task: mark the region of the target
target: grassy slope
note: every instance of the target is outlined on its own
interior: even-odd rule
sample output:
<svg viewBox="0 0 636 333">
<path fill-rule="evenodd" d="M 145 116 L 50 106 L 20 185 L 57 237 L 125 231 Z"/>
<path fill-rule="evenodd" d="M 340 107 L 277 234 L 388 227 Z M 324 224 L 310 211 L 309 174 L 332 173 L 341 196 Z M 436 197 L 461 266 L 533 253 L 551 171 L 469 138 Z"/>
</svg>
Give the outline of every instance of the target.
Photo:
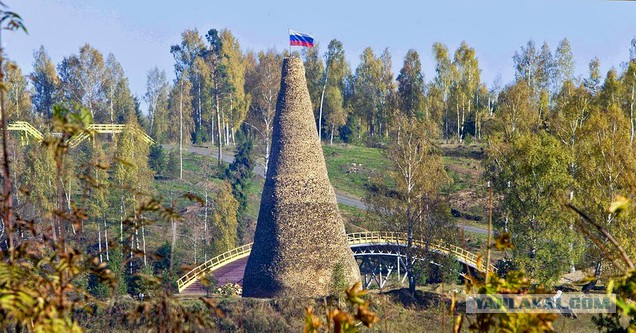
<svg viewBox="0 0 636 333">
<path fill-rule="evenodd" d="M 173 204 L 176 212 L 202 215 L 201 205 L 184 197 L 184 194 L 189 193 L 204 199 L 207 190 L 210 201 L 223 181 L 217 177 L 218 170 L 216 166 L 216 160 L 206 156 L 190 153 L 184 153 L 184 162 L 183 179 L 173 178 L 159 178 L 154 181 L 156 193 L 167 207 Z M 147 249 L 151 253 L 164 243 L 171 241 L 172 231 L 167 222 L 161 221 L 149 228 L 147 240 Z M 179 259 L 180 263 L 190 265 L 194 263 L 191 240 L 186 237 L 179 236 L 174 256 Z M 190 234 L 190 230 L 197 224 L 202 225 L 202 221 L 192 219 L 190 215 L 186 214 L 183 221 L 178 224 L 177 229 L 180 234 Z M 198 264 L 204 257 L 200 249 L 197 250 Z M 178 169 L 173 173 L 178 176 Z"/>
<path fill-rule="evenodd" d="M 329 177 L 332 184 L 337 191 L 358 198 L 365 198 L 367 187 L 372 179 L 376 177 L 386 177 L 385 169 L 387 164 L 386 160 L 379 149 L 337 144 L 339 145 L 324 145 L 323 149 L 328 170 Z"/>
<path fill-rule="evenodd" d="M 469 224 L 479 225 L 485 222 L 486 193 L 483 191 L 481 158 L 483 158 L 482 147 L 475 145 L 470 146 L 442 145 L 443 159 L 448 173 L 453 180 L 453 184 L 444 191 L 452 207 L 463 213 L 481 217 L 481 221 L 468 220 Z M 340 193 L 363 199 L 366 194 L 370 181 L 376 177 L 388 181 L 388 176 L 386 172 L 389 162 L 383 155 L 381 149 L 338 144 L 336 145 L 324 145 L 323 147 L 330 179 L 333 186 Z M 343 215 L 359 216 L 364 213 L 356 212 L 355 208 L 348 207 L 343 211 Z"/>
</svg>

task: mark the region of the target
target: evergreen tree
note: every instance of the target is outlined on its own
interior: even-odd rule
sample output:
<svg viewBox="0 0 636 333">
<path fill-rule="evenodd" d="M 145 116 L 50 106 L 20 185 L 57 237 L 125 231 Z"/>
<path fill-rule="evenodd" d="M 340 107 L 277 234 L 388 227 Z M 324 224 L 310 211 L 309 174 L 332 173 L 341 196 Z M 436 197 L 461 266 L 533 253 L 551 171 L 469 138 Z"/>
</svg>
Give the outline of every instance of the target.
<svg viewBox="0 0 636 333">
<path fill-rule="evenodd" d="M 336 126 L 343 125 L 346 118 L 344 104 L 346 103 L 345 98 L 345 89 L 346 79 L 350 74 L 350 68 L 345 56 L 343 45 L 339 40 L 333 38 L 328 45 L 326 55 L 325 53 L 326 72 L 325 76 L 326 80 L 324 81 L 318 115 L 318 125 L 319 137 L 322 139 L 323 127 L 330 129 L 332 134 Z M 323 117 L 324 119 L 327 126 L 323 126 Z M 324 108 L 328 105 L 331 108 Z M 327 90 L 331 91 L 327 95 Z M 329 115 L 330 111 L 334 114 Z"/>
<path fill-rule="evenodd" d="M 244 212 L 248 203 L 248 197 L 247 192 L 251 185 L 251 181 L 253 177 L 253 170 L 255 162 L 253 155 L 253 140 L 242 133 L 239 137 L 239 146 L 237 152 L 235 153 L 234 160 L 225 171 L 225 176 L 232 186 L 232 194 L 239 204 L 239 214 Z"/>
<path fill-rule="evenodd" d="M 404 63 L 397 78 L 398 85 L 397 96 L 399 108 L 402 114 L 408 117 L 416 116 L 423 119 L 426 118 L 424 107 L 424 77 L 422 73 L 420 58 L 416 50 L 411 49 L 407 53 L 404 59 Z"/>
<path fill-rule="evenodd" d="M 353 87 L 353 94 L 351 103 L 356 111 L 356 116 L 360 117 L 366 124 L 366 128 L 368 135 L 373 136 L 377 134 L 380 120 L 383 116 L 383 107 L 386 102 L 385 98 L 386 90 L 383 86 L 386 82 L 384 79 L 383 64 L 381 59 L 375 57 L 371 48 L 367 46 L 360 57 L 360 62 L 355 73 Z"/>
<path fill-rule="evenodd" d="M 158 175 L 165 176 L 164 173 L 166 169 L 167 163 L 167 158 L 164 150 L 162 145 L 155 143 L 150 148 L 149 158 L 148 163 L 149 167 Z"/>
<path fill-rule="evenodd" d="M 382 63 L 381 84 L 381 98 L 380 103 L 381 105 L 376 118 L 378 122 L 377 131 L 382 134 L 383 137 L 387 137 L 391 123 L 397 115 L 396 98 L 396 86 L 394 80 L 394 75 L 392 71 L 392 58 L 388 48 L 386 48 L 380 57 Z"/>
<path fill-rule="evenodd" d="M 59 94 L 58 90 L 60 82 L 55 66 L 42 45 L 38 50 L 34 52 L 33 71 L 30 76 L 34 90 L 32 97 L 32 101 L 35 112 L 41 115 L 47 119 L 51 119 L 54 104 L 58 101 Z"/>
</svg>

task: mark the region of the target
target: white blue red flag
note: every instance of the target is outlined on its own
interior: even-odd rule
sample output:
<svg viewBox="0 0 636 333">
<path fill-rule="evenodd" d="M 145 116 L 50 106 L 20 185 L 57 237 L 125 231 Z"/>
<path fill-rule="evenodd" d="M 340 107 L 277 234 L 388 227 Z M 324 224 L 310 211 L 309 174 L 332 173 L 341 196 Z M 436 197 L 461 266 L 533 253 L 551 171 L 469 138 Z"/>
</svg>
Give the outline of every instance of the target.
<svg viewBox="0 0 636 333">
<path fill-rule="evenodd" d="M 291 46 L 295 46 L 314 47 L 314 40 L 313 36 L 310 35 L 305 33 L 298 32 L 291 30 L 289 31 L 290 35 L 290 44 Z"/>
</svg>

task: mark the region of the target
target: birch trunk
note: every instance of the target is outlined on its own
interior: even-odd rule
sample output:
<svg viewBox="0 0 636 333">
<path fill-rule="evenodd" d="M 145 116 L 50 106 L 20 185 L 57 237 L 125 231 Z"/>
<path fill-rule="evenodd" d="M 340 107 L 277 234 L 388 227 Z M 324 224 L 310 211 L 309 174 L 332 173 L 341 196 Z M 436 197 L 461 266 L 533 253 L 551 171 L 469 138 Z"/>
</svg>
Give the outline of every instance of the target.
<svg viewBox="0 0 636 333">
<path fill-rule="evenodd" d="M 183 179 L 183 81 L 181 81 L 180 86 L 180 90 L 179 113 L 180 125 L 179 138 L 179 154 L 180 164 L 179 179 Z"/>
<path fill-rule="evenodd" d="M 98 223 L 97 222 L 98 228 L 98 243 L 99 259 L 100 263 L 103 262 L 102 251 L 101 234 L 101 225 Z"/>
<path fill-rule="evenodd" d="M 333 123 L 331 127 L 330 140 L 330 145 L 333 145 L 334 129 L 335 125 Z"/>
<path fill-rule="evenodd" d="M 221 121 L 220 106 L 220 102 L 218 96 L 216 96 L 215 99 L 216 109 L 217 121 L 218 143 L 218 153 L 217 155 L 218 165 L 222 165 L 222 132 Z"/>
<path fill-rule="evenodd" d="M 632 142 L 633 144 L 635 132 L 634 106 L 635 91 L 635 87 L 636 88 L 634 84 L 632 84 L 631 94 L 630 109 L 630 142 Z"/>
<path fill-rule="evenodd" d="M 169 271 L 171 272 L 173 271 L 174 257 L 175 248 L 177 239 L 176 232 L 177 230 L 175 221 L 173 219 L 171 220 L 172 224 L 172 238 L 170 254 Z"/>
<path fill-rule="evenodd" d="M 105 249 L 106 261 L 109 261 L 109 253 L 108 234 L 108 230 L 105 220 L 104 223 L 104 233 Z"/>
<path fill-rule="evenodd" d="M 204 218 L 204 236 L 203 241 L 204 249 L 203 247 L 204 255 L 204 261 L 207 261 L 207 249 L 208 229 L 208 210 L 207 212 L 208 204 L 208 194 L 206 190 L 205 197 Z"/>
<path fill-rule="evenodd" d="M 142 246 L 143 254 L 144 266 L 147 266 L 147 260 L 146 247 L 145 232 L 145 228 L 142 224 L 141 232 L 142 230 Z"/>
<path fill-rule="evenodd" d="M 327 84 L 328 80 L 327 73 L 328 75 L 328 66 L 325 72 L 325 82 L 322 89 L 320 103 L 318 121 L 318 140 L 321 141 L 322 118 L 324 97 Z"/>
</svg>

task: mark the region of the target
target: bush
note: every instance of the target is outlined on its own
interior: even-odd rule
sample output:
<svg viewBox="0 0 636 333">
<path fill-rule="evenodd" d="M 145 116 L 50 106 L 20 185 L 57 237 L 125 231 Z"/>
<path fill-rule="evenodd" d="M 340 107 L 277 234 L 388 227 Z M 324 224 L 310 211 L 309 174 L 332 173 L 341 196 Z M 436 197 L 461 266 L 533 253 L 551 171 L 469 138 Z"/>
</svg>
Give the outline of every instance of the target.
<svg viewBox="0 0 636 333">
<path fill-rule="evenodd" d="M 167 157 L 167 160 L 165 169 L 164 176 L 170 178 L 178 178 L 179 176 L 180 167 L 179 160 L 179 152 L 178 148 L 173 148 L 170 152 Z"/>
<path fill-rule="evenodd" d="M 165 152 L 163 148 L 160 144 L 156 143 L 150 147 L 150 151 L 148 163 L 149 167 L 156 172 L 157 175 L 163 175 L 166 167 L 167 162 Z"/>
</svg>

